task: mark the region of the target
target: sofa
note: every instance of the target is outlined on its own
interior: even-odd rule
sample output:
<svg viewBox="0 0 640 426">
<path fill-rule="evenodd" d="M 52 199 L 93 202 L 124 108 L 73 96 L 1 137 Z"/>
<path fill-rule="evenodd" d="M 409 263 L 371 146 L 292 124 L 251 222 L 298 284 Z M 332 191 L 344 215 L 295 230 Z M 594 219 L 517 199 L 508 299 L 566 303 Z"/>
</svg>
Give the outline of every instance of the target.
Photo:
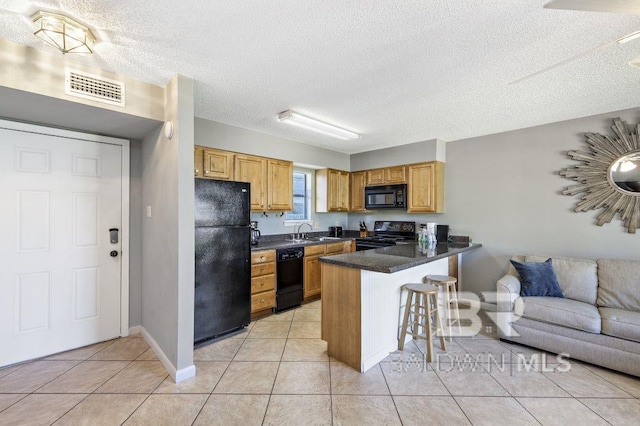
<svg viewBox="0 0 640 426">
<path fill-rule="evenodd" d="M 504 340 L 537 348 L 557 354 L 564 353 L 572 358 L 640 377 L 640 261 L 609 259 L 594 260 L 539 256 L 515 256 L 511 259 L 520 262 L 544 262 L 551 257 L 552 268 L 564 297 L 532 296 L 521 296 L 521 279 L 516 269 L 510 264 L 508 273 L 497 282 L 497 321 L 499 337 Z"/>
</svg>

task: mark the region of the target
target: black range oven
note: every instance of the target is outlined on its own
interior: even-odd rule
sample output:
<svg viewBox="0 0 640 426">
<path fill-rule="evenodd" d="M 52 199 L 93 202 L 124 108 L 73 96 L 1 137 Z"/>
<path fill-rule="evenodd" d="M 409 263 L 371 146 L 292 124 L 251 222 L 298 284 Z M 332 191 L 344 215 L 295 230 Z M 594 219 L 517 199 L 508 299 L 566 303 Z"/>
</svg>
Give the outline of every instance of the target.
<svg viewBox="0 0 640 426">
<path fill-rule="evenodd" d="M 405 244 L 413 244 L 415 241 L 415 222 L 391 221 L 374 221 L 374 235 L 370 237 L 360 238 L 356 238 L 356 250 L 359 251 L 383 247 Z"/>
</svg>

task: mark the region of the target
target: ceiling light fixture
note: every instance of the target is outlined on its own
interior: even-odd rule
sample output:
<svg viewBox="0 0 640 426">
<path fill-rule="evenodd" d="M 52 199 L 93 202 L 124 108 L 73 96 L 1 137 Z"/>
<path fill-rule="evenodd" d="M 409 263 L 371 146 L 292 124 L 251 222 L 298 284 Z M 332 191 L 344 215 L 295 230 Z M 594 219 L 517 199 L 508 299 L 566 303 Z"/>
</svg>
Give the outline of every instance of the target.
<svg viewBox="0 0 640 426">
<path fill-rule="evenodd" d="M 640 31 L 636 31 L 636 32 L 629 34 L 617 40 L 618 44 L 624 44 L 631 41 L 636 39 L 640 37 Z"/>
<path fill-rule="evenodd" d="M 344 140 L 355 139 L 360 138 L 360 134 L 308 117 L 290 110 L 279 113 L 278 116 L 278 121 L 310 130 Z"/>
<path fill-rule="evenodd" d="M 91 31 L 87 27 L 64 15 L 39 11 L 31 16 L 34 26 L 33 30 L 35 35 L 49 45 L 58 49 L 64 54 L 69 53 L 93 53 L 93 46 L 95 42 L 95 38 Z"/>
</svg>

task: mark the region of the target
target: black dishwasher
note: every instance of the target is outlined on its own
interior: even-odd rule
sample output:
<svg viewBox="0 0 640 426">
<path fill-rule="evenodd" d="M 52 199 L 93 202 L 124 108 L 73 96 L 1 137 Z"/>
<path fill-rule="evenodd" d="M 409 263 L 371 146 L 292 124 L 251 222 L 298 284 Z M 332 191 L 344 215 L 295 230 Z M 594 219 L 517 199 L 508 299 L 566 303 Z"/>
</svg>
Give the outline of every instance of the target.
<svg viewBox="0 0 640 426">
<path fill-rule="evenodd" d="M 303 264 L 304 250 L 301 246 L 296 248 L 284 248 L 276 250 L 277 264 L 276 301 L 275 313 L 301 305 L 303 298 Z"/>
</svg>

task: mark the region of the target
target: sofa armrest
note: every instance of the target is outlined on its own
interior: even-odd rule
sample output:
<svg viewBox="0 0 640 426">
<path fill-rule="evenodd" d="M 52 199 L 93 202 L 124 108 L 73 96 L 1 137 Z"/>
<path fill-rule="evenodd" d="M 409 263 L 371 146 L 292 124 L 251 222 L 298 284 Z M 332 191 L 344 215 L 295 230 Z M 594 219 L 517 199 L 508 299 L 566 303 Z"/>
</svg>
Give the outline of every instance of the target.
<svg viewBox="0 0 640 426">
<path fill-rule="evenodd" d="M 497 281 L 497 312 L 510 312 L 514 310 L 514 303 L 516 299 L 520 297 L 521 285 L 519 279 L 512 275 L 505 275 Z"/>
</svg>

